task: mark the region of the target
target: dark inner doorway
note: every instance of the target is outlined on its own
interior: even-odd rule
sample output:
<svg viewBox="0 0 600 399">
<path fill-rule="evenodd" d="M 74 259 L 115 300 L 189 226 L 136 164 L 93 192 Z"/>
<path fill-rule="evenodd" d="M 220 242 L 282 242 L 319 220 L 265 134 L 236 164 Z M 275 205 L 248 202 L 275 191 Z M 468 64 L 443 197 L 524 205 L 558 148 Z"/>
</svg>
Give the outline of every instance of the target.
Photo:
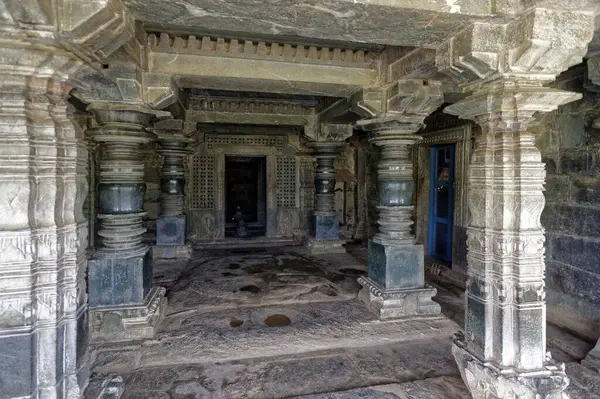
<svg viewBox="0 0 600 399">
<path fill-rule="evenodd" d="M 428 237 L 428 255 L 448 263 L 452 262 L 452 245 L 453 225 L 454 203 L 454 194 L 455 188 L 454 184 L 455 150 L 455 144 L 449 145 L 437 146 L 431 147 L 430 182 L 429 220 Z"/>
<path fill-rule="evenodd" d="M 239 208 L 244 221 L 248 237 L 264 236 L 266 229 L 266 158 L 258 156 L 226 156 L 225 163 L 225 178 L 226 226 L 225 237 L 236 237 L 237 218 L 236 214 Z"/>
</svg>

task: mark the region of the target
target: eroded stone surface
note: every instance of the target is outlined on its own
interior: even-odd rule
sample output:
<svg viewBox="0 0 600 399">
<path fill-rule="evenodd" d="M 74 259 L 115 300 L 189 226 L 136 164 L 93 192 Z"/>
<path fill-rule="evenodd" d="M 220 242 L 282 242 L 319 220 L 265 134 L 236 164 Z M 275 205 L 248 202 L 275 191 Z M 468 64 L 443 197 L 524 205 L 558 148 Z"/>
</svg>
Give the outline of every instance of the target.
<svg viewBox="0 0 600 399">
<path fill-rule="evenodd" d="M 249 254 L 244 256 L 223 254 L 196 260 L 190 263 L 181 280 L 172 287 L 169 300 L 169 313 L 176 313 L 188 310 L 198 310 L 203 312 L 212 310 L 239 307 L 318 301 L 340 300 L 354 298 L 359 290 L 354 277 L 340 271 L 343 259 L 347 260 L 345 267 L 354 266 L 356 270 L 365 270 L 365 267 L 350 256 L 341 254 L 337 265 L 333 265 L 324 259 L 310 258 L 298 252 L 290 252 L 286 253 L 275 251 Z"/>
</svg>

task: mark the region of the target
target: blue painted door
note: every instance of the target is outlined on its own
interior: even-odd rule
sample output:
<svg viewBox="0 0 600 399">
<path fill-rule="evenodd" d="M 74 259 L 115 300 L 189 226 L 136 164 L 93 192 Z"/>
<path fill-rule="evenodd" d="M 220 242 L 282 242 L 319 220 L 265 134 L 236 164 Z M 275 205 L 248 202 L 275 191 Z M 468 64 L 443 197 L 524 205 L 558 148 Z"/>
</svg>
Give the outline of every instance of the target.
<svg viewBox="0 0 600 399">
<path fill-rule="evenodd" d="M 451 262 L 452 258 L 452 238 L 454 206 L 454 194 L 455 190 L 454 181 L 454 170 L 455 144 L 450 145 L 436 146 L 431 147 L 430 160 L 430 190 L 429 213 L 428 240 L 428 255 L 446 262 Z"/>
</svg>

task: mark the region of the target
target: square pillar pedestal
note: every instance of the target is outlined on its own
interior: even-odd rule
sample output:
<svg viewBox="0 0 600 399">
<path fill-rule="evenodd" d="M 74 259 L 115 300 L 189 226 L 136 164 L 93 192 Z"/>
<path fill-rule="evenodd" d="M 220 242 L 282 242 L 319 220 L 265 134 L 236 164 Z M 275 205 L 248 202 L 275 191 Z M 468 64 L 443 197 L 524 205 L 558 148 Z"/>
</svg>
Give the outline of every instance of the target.
<svg viewBox="0 0 600 399">
<path fill-rule="evenodd" d="M 437 289 L 424 285 L 424 250 L 422 245 L 411 244 L 405 245 L 395 245 L 383 244 L 370 240 L 368 249 L 369 277 L 362 277 L 357 280 L 363 287 L 359 294 L 359 298 L 366 304 L 369 309 L 383 319 L 419 316 L 438 315 L 441 310 L 440 306 L 430 298 L 436 295 Z"/>
<path fill-rule="evenodd" d="M 345 253 L 345 248 L 343 247 L 344 241 L 339 239 L 339 219 L 337 215 L 313 215 L 313 236 L 308 239 L 307 244 L 308 251 L 312 255 L 321 255 L 327 253 Z"/>
<path fill-rule="evenodd" d="M 153 259 L 189 259 L 191 256 L 191 246 L 185 242 L 186 230 L 185 216 L 165 216 L 157 218 L 157 226 L 156 245 L 152 249 L 152 253 Z"/>
<path fill-rule="evenodd" d="M 127 258 L 96 255 L 88 261 L 89 311 L 90 340 L 98 342 L 109 341 L 114 342 L 152 338 L 158 325 L 164 316 L 166 305 L 165 288 L 152 285 L 152 260 L 149 250 L 142 254 Z"/>
</svg>

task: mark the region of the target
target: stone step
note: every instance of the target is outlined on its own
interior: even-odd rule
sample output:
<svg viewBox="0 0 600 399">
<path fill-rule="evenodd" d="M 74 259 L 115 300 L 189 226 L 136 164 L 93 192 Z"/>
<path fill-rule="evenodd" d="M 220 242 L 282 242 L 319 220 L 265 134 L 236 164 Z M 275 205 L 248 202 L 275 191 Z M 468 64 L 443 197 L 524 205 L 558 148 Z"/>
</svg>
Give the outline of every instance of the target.
<svg viewBox="0 0 600 399">
<path fill-rule="evenodd" d="M 124 379 L 124 390 L 123 399 L 144 398 L 167 398 L 226 399 L 245 398 L 249 399 L 288 398 L 311 395 L 317 395 L 314 399 L 337 398 L 383 398 L 387 399 L 411 397 L 428 398 L 468 398 L 451 353 L 449 339 L 426 339 L 371 346 L 367 338 L 358 346 L 283 355 L 270 355 L 266 352 L 260 358 L 182 365 L 158 365 L 131 370 L 122 370 L 119 375 Z M 438 393 L 438 396 L 390 396 L 394 392 L 401 392 L 402 388 L 408 393 L 422 390 L 426 393 Z M 328 392 L 354 390 L 337 394 L 324 394 Z M 380 396 L 364 396 L 373 392 Z M 98 374 L 97 379 L 104 375 Z"/>
</svg>

